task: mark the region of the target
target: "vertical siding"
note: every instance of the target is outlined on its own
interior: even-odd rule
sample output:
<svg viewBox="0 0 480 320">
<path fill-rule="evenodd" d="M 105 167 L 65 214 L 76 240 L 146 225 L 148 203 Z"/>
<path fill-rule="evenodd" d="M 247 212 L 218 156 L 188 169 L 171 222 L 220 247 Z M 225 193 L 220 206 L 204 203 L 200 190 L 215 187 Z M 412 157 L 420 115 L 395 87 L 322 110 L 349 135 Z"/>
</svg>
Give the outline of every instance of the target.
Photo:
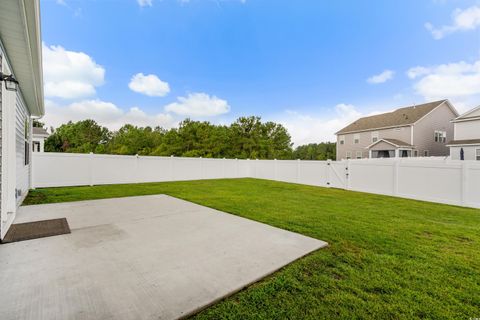
<svg viewBox="0 0 480 320">
<path fill-rule="evenodd" d="M 446 141 L 453 140 L 454 134 L 454 124 L 450 121 L 457 117 L 445 102 L 443 104 L 435 109 L 428 115 L 414 126 L 414 144 L 417 150 L 419 150 L 419 155 L 423 155 L 424 150 L 428 150 L 430 156 L 449 156 L 449 149 L 446 145 L 446 143 L 434 141 L 434 130 L 447 131 L 447 137 Z"/>
<path fill-rule="evenodd" d="M 16 189 L 21 191 L 21 195 L 16 198 L 17 205 L 20 205 L 24 198 L 27 194 L 29 189 L 30 183 L 30 165 L 25 165 L 25 122 L 31 118 L 28 112 L 21 96 L 20 92 L 18 90 L 16 100 L 16 124 L 15 128 L 16 146 Z M 27 147 L 31 150 L 30 141 Z M 27 131 L 31 132 L 30 127 Z M 30 121 L 27 122 L 31 125 Z M 30 138 L 31 140 L 31 133 Z"/>
</svg>

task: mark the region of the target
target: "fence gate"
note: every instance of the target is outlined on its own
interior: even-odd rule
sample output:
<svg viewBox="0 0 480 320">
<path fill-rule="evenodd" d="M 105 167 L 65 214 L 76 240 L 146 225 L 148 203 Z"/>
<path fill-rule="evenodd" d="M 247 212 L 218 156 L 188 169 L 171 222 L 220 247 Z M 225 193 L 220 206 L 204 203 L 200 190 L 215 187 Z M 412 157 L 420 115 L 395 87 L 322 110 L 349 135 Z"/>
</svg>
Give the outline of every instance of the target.
<svg viewBox="0 0 480 320">
<path fill-rule="evenodd" d="M 346 189 L 347 188 L 348 170 L 348 166 L 346 162 L 334 161 L 328 162 L 328 169 L 329 171 L 327 177 L 327 183 L 330 187 Z"/>
</svg>

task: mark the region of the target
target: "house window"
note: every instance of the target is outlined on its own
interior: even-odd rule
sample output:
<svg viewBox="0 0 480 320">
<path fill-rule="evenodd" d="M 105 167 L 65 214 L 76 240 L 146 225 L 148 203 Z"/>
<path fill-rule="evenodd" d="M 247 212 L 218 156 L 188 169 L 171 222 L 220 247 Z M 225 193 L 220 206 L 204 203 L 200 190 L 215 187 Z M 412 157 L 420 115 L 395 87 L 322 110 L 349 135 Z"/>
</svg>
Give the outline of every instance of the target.
<svg viewBox="0 0 480 320">
<path fill-rule="evenodd" d="M 346 153 L 346 159 L 351 159 L 351 153 L 352 152 L 348 151 Z"/>
<path fill-rule="evenodd" d="M 339 136 L 339 141 L 340 145 L 344 145 L 345 143 L 345 136 L 341 135 L 343 136 Z"/>
<path fill-rule="evenodd" d="M 361 151 L 357 151 L 356 154 L 356 159 L 362 159 L 362 152 Z"/>
<path fill-rule="evenodd" d="M 446 131 L 435 130 L 434 135 L 434 140 L 435 142 L 446 143 Z"/>
<path fill-rule="evenodd" d="M 411 157 L 411 150 L 399 150 L 399 153 L 400 157 L 404 158 Z"/>
<path fill-rule="evenodd" d="M 378 141 L 379 137 L 379 133 L 377 132 L 372 132 L 371 137 L 372 139 L 372 143 L 374 143 Z"/>
<path fill-rule="evenodd" d="M 32 144 L 32 148 L 33 152 L 40 152 L 40 142 L 36 141 L 35 140 Z"/>
<path fill-rule="evenodd" d="M 24 163 L 25 165 L 29 165 L 30 161 L 30 152 L 29 139 L 30 127 L 30 123 L 29 119 L 25 119 L 24 126 Z"/>
<path fill-rule="evenodd" d="M 480 161 L 480 148 L 476 149 L 476 160 L 479 161 Z"/>
<path fill-rule="evenodd" d="M 424 150 L 424 152 L 423 156 L 425 157 L 429 157 L 429 150 Z"/>
<path fill-rule="evenodd" d="M 353 140 L 354 138 L 354 144 L 358 144 L 360 140 L 360 136 L 359 134 L 355 134 Z"/>
</svg>

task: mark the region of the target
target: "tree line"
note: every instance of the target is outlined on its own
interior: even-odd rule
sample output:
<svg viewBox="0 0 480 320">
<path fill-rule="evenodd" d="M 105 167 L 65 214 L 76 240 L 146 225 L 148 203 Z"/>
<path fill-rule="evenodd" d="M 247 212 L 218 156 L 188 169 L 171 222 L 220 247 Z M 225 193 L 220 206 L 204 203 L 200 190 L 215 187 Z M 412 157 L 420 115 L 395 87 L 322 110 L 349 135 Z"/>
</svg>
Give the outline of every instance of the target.
<svg viewBox="0 0 480 320">
<path fill-rule="evenodd" d="M 45 141 L 45 152 L 94 153 L 103 154 L 169 156 L 187 157 L 257 159 L 294 159 L 317 160 L 335 159 L 335 143 L 322 143 L 305 145 L 294 148 L 289 133 L 283 125 L 272 122 L 262 122 L 260 117 L 239 117 L 231 125 L 218 125 L 205 121 L 195 121 L 188 119 L 181 122 L 177 128 L 167 129 L 160 127 L 139 127 L 127 124 L 122 127 L 117 131 L 111 131 L 92 120 L 65 123 L 56 129 L 51 129 L 52 133 Z M 36 121 L 33 125 L 43 127 L 43 123 Z"/>
</svg>

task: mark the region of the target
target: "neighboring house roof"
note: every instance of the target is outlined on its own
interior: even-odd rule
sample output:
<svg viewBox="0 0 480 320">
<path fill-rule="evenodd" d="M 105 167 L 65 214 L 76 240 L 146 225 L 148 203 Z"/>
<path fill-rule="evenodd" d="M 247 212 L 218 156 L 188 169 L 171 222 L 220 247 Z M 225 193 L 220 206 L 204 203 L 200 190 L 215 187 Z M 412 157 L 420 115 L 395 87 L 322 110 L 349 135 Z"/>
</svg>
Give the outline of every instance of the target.
<svg viewBox="0 0 480 320">
<path fill-rule="evenodd" d="M 360 118 L 346 127 L 337 132 L 336 134 L 350 133 L 362 131 L 366 131 L 383 128 L 405 126 L 414 124 L 436 108 L 449 100 L 441 100 L 422 104 L 401 108 L 391 112 Z"/>
<path fill-rule="evenodd" d="M 36 135 L 49 136 L 49 133 L 45 130 L 47 129 L 37 127 L 33 127 L 32 131 L 33 135 Z"/>
<path fill-rule="evenodd" d="M 452 121 L 453 122 L 458 122 L 472 120 L 480 120 L 480 106 L 477 107 L 461 115 Z"/>
<path fill-rule="evenodd" d="M 415 147 L 410 144 L 400 140 L 396 139 L 383 138 L 381 139 L 380 139 L 366 147 L 366 148 L 370 148 L 377 144 L 381 142 L 385 142 L 392 145 L 396 147 L 404 147 L 411 148 Z"/>
<path fill-rule="evenodd" d="M 470 139 L 466 140 L 453 140 L 447 143 L 447 146 L 452 146 L 469 145 L 480 145 L 480 139 Z"/>
<path fill-rule="evenodd" d="M 28 109 L 33 116 L 44 116 L 44 102 L 42 70 L 42 46 L 40 34 L 40 23 L 39 0 L 0 0 L 0 38 L 6 53 L 6 57 L 11 67 L 14 76 L 19 83 L 20 91 L 24 99 Z"/>
</svg>

